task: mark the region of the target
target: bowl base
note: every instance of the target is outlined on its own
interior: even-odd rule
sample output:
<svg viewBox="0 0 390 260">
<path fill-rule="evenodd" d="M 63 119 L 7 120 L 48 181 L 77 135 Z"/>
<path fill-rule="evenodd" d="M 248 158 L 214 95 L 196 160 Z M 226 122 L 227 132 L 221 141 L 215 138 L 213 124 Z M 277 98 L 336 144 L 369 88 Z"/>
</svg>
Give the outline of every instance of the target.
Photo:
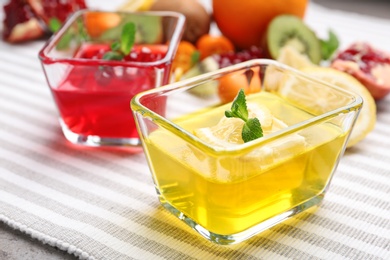
<svg viewBox="0 0 390 260">
<path fill-rule="evenodd" d="M 244 241 L 280 223 L 285 221 L 290 218 L 309 209 L 319 205 L 322 201 L 324 197 L 324 192 L 315 196 L 291 209 L 260 223 L 259 224 L 241 232 L 233 234 L 227 235 L 223 235 L 214 233 L 209 231 L 199 224 L 166 201 L 157 188 L 156 188 L 159 198 L 161 204 L 164 207 L 175 216 L 186 224 L 202 236 L 208 240 L 216 244 L 223 245 L 230 245 L 239 243 Z"/>
<path fill-rule="evenodd" d="M 65 124 L 62 119 L 59 119 L 63 134 L 68 141 L 74 144 L 79 145 L 93 147 L 119 147 L 117 148 L 124 147 L 122 148 L 131 147 L 137 147 L 142 148 L 141 142 L 139 138 L 113 138 L 101 137 L 93 135 L 82 135 L 72 132 Z"/>
</svg>

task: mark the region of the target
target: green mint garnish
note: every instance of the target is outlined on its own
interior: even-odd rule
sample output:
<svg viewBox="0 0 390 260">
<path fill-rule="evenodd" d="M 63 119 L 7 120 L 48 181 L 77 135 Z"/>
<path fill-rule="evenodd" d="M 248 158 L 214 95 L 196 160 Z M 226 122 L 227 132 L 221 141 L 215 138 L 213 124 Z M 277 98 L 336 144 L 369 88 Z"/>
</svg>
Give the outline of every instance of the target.
<svg viewBox="0 0 390 260">
<path fill-rule="evenodd" d="M 261 124 L 258 118 L 252 118 L 248 119 L 248 113 L 245 94 L 241 88 L 236 97 L 233 101 L 230 112 L 229 110 L 225 110 L 225 116 L 229 118 L 238 118 L 242 119 L 245 123 L 242 130 L 242 135 L 241 133 L 242 138 L 245 143 L 254 140 L 263 136 L 263 132 L 262 129 Z"/>
<path fill-rule="evenodd" d="M 244 141 L 244 142 L 248 142 L 254 140 L 263 136 L 263 133 L 260 122 L 258 118 L 251 118 L 247 120 L 243 127 L 242 132 L 242 137 Z"/>
<path fill-rule="evenodd" d="M 121 47 L 121 46 L 120 42 L 116 42 L 118 41 L 114 42 L 111 44 L 111 50 L 114 51 L 119 51 Z"/>
<path fill-rule="evenodd" d="M 124 55 L 128 55 L 130 52 L 134 44 L 135 40 L 136 29 L 136 25 L 132 22 L 130 22 L 125 24 L 122 30 L 121 37 L 121 44 L 120 48 Z"/>
<path fill-rule="evenodd" d="M 57 18 L 54 17 L 49 20 L 48 26 L 51 32 L 56 32 L 60 29 L 62 25 L 61 21 Z"/>
<path fill-rule="evenodd" d="M 231 107 L 231 111 L 225 111 L 225 116 L 228 117 L 233 117 L 242 119 L 245 123 L 247 121 L 248 117 L 248 112 L 246 102 L 245 94 L 242 88 L 240 90 L 234 100 Z"/>
<path fill-rule="evenodd" d="M 193 65 L 199 62 L 200 60 L 200 52 L 198 51 L 194 51 L 191 56 L 191 64 L 193 64 Z"/>
<path fill-rule="evenodd" d="M 136 26 L 133 22 L 129 22 L 125 24 L 124 23 L 121 34 L 121 38 L 119 42 L 118 41 L 111 44 L 111 51 L 108 52 L 103 55 L 103 59 L 106 60 L 121 60 L 127 55 L 130 53 L 133 46 L 135 42 Z"/>
<path fill-rule="evenodd" d="M 328 35 L 328 39 L 326 40 L 320 39 L 321 49 L 321 55 L 323 60 L 327 60 L 331 58 L 334 52 L 338 49 L 339 45 L 339 41 L 336 34 L 333 31 L 329 30 Z"/>
<path fill-rule="evenodd" d="M 115 51 L 108 51 L 110 52 L 106 52 L 103 56 L 102 59 L 107 60 L 117 60 L 119 61 L 123 59 L 123 54 L 119 52 Z"/>
</svg>

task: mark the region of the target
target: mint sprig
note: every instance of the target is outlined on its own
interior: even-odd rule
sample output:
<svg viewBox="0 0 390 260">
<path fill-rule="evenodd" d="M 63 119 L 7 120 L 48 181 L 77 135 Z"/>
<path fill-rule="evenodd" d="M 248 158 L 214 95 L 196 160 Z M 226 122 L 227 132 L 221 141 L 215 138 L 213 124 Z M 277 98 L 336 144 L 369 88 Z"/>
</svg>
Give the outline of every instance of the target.
<svg viewBox="0 0 390 260">
<path fill-rule="evenodd" d="M 54 33 L 58 31 L 61 28 L 62 24 L 62 23 L 58 18 L 54 17 L 55 18 L 51 18 L 48 23 L 48 27 L 50 31 Z"/>
<path fill-rule="evenodd" d="M 240 89 L 237 95 L 233 101 L 230 112 L 229 110 L 225 110 L 225 116 L 229 118 L 237 118 L 242 119 L 245 123 L 242 129 L 241 137 L 245 143 L 254 140 L 263 136 L 263 131 L 260 122 L 258 118 L 248 118 L 248 111 L 247 107 L 245 94 L 243 89 Z"/>
<path fill-rule="evenodd" d="M 125 23 L 122 29 L 120 42 L 119 40 L 111 44 L 111 51 L 106 52 L 103 56 L 102 59 L 107 60 L 121 60 L 127 55 L 130 53 L 133 46 L 135 42 L 136 29 L 136 25 L 132 22 Z"/>
<path fill-rule="evenodd" d="M 325 60 L 329 60 L 338 48 L 339 46 L 339 41 L 337 35 L 331 30 L 329 30 L 328 33 L 328 39 L 320 39 L 321 51 L 322 59 Z"/>
</svg>

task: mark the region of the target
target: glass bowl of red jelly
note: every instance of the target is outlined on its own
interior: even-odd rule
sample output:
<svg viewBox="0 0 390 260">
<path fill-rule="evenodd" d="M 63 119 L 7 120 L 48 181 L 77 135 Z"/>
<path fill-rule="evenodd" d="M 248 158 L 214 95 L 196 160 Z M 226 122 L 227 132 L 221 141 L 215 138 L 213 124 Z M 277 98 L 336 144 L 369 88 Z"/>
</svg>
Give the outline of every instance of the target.
<svg viewBox="0 0 390 260">
<path fill-rule="evenodd" d="M 71 143 L 84 146 L 107 147 L 125 147 L 130 148 L 140 147 L 140 141 L 130 107 L 130 100 L 137 93 L 164 85 L 169 83 L 171 75 L 171 65 L 183 32 L 185 17 L 179 13 L 171 12 L 109 12 L 82 10 L 73 14 L 59 30 L 47 42 L 39 53 L 40 60 L 55 103 L 59 113 L 59 122 L 65 137 Z M 113 50 L 115 44 L 122 39 L 123 28 L 127 23 L 132 23 L 135 30 L 131 51 L 119 60 L 103 58 L 106 53 Z M 158 105 L 164 107 L 163 103 Z"/>
</svg>

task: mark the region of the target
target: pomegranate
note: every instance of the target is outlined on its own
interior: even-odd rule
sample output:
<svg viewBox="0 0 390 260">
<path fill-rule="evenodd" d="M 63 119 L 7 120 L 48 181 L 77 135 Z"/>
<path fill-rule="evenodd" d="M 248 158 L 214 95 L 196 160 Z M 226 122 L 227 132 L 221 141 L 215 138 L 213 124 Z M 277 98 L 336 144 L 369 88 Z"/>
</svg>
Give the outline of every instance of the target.
<svg viewBox="0 0 390 260">
<path fill-rule="evenodd" d="M 19 0 L 12 0 L 3 7 L 4 11 L 5 17 L 3 21 L 3 39 L 9 42 L 14 43 L 38 38 L 44 35 L 44 29 L 36 17 L 31 8 L 25 1 Z"/>
<path fill-rule="evenodd" d="M 345 50 L 341 51 L 332 62 L 331 66 L 336 69 L 349 73 L 361 82 L 369 91 L 376 101 L 385 97 L 390 91 L 390 54 L 377 49 L 367 43 L 359 42 L 351 45 Z"/>
<path fill-rule="evenodd" d="M 265 56 L 265 52 L 260 48 L 256 46 L 251 46 L 250 48 L 241 50 L 237 52 L 229 52 L 217 54 L 214 54 L 213 57 L 219 65 L 219 68 L 223 68 L 232 65 L 253 59 L 264 58 Z"/>
<path fill-rule="evenodd" d="M 57 18 L 60 22 L 64 22 L 69 15 L 74 12 L 86 8 L 86 4 L 84 0 L 69 0 L 65 1 L 57 0 L 26 0 L 33 10 L 37 16 L 43 20 L 47 25 L 51 18 Z"/>
<path fill-rule="evenodd" d="M 44 35 L 48 30 L 48 24 L 52 18 L 57 18 L 60 22 L 64 22 L 67 17 L 72 13 L 76 11 L 87 7 L 84 0 L 11 0 L 3 7 L 5 16 L 3 23 L 4 24 L 3 39 L 11 43 L 21 42 L 36 39 Z"/>
</svg>

